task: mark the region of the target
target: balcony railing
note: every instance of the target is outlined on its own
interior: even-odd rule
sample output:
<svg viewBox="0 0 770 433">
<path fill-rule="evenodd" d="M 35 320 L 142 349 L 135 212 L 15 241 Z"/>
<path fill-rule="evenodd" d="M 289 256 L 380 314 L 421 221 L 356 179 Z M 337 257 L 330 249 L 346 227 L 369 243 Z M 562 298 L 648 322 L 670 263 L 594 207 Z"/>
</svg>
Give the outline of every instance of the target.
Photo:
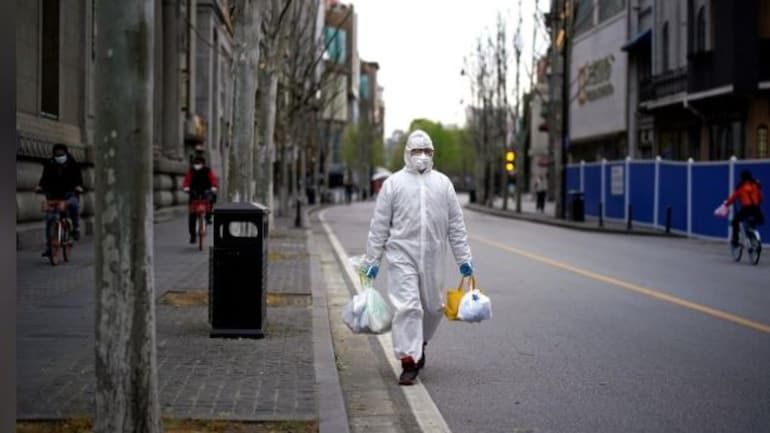
<svg viewBox="0 0 770 433">
<path fill-rule="evenodd" d="M 681 68 L 676 70 L 667 72 L 663 74 L 657 75 L 640 82 L 640 101 L 646 101 L 655 100 L 678 93 L 687 91 L 688 85 L 688 78 L 686 68 Z"/>
</svg>

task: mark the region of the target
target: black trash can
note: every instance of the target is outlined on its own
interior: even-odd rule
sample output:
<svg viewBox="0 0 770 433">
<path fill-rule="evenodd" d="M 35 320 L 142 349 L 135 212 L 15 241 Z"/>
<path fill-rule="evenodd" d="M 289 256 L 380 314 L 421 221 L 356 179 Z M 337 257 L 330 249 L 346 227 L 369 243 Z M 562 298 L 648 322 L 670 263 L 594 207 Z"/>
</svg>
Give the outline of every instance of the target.
<svg viewBox="0 0 770 433">
<path fill-rule="evenodd" d="M 209 337 L 263 338 L 266 324 L 266 302 L 268 219 L 269 209 L 258 203 L 227 203 L 216 206 L 213 211 L 214 245 L 210 252 L 209 293 L 209 321 L 212 328 Z"/>
<path fill-rule="evenodd" d="M 571 216 L 573 221 L 580 222 L 585 222 L 585 214 L 584 193 L 580 191 L 574 190 L 569 191 L 570 201 Z"/>
</svg>

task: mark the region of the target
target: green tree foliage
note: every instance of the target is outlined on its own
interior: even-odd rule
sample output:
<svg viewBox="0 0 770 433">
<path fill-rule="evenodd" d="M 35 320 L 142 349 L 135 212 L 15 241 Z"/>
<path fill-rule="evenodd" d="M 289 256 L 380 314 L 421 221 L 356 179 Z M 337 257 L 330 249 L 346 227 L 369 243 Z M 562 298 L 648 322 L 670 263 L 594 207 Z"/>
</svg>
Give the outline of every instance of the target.
<svg viewBox="0 0 770 433">
<path fill-rule="evenodd" d="M 382 166 L 385 158 L 383 141 L 382 137 L 374 134 L 369 129 L 367 124 L 364 123 L 360 124 L 351 124 L 346 127 L 343 133 L 341 153 L 343 161 L 348 168 L 357 169 L 364 167 L 367 153 L 369 157 L 369 166 L 373 167 Z"/>
</svg>

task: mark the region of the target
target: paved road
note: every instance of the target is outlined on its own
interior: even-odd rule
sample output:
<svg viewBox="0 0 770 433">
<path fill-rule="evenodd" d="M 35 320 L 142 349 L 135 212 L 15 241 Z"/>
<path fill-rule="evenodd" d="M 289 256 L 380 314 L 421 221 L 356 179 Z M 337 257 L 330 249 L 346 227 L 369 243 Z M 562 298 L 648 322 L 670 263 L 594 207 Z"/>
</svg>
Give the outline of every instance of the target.
<svg viewBox="0 0 770 433">
<path fill-rule="evenodd" d="M 428 366 L 420 377 L 454 433 L 488 432 L 610 432 L 770 432 L 770 256 L 756 267 L 731 262 L 724 245 L 687 239 L 648 238 L 580 232 L 465 212 L 480 286 L 493 298 L 494 319 L 483 324 L 445 323 L 427 349 Z M 325 217 L 350 255 L 363 253 L 373 202 L 330 208 Z M 459 276 L 453 263 L 447 259 L 446 285 L 453 285 Z M 384 289 L 386 265 L 376 283 Z"/>
</svg>

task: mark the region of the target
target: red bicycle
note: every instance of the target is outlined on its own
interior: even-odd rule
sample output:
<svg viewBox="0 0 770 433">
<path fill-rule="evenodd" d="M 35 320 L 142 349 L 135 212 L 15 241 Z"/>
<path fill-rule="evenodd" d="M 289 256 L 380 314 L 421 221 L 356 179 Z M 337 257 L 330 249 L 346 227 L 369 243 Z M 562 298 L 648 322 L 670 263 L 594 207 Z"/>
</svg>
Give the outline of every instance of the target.
<svg viewBox="0 0 770 433">
<path fill-rule="evenodd" d="M 205 195 L 198 195 L 193 197 L 190 203 L 190 213 L 196 215 L 196 222 L 199 250 L 203 251 L 203 246 L 206 233 L 206 215 L 210 213 L 212 208 L 210 200 Z"/>
<path fill-rule="evenodd" d="M 73 229 L 73 223 L 68 214 L 66 200 L 62 200 L 46 199 L 43 203 L 43 211 L 47 214 L 46 218 L 48 219 L 48 215 L 53 215 L 52 222 L 49 226 L 47 236 L 48 250 L 50 253 L 48 257 L 51 265 L 55 266 L 60 263 L 62 258 L 65 262 L 69 262 L 72 253 L 73 243 L 72 233 Z"/>
</svg>

